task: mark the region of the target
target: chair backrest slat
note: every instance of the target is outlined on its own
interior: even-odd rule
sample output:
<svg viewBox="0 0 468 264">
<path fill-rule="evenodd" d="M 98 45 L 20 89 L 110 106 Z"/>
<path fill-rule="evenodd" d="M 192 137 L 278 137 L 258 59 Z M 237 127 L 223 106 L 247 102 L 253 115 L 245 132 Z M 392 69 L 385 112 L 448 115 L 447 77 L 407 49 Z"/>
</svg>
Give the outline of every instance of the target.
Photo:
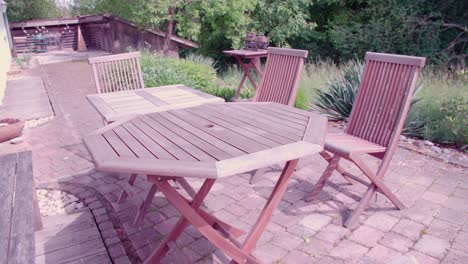
<svg viewBox="0 0 468 264">
<path fill-rule="evenodd" d="M 99 57 L 89 58 L 89 63 L 92 65 L 96 87 L 98 93 L 106 93 L 110 92 L 140 89 L 144 88 L 144 84 L 140 66 L 140 59 L 141 55 L 140 52 L 131 52 L 133 53 L 128 53 L 105 56 Z"/>
<path fill-rule="evenodd" d="M 268 48 L 268 51 L 266 67 L 264 75 L 257 89 L 254 97 L 254 101 L 261 102 L 274 102 L 292 106 L 294 105 L 302 71 L 304 60 L 307 56 L 308 52 L 306 50 L 302 50 L 278 48 Z"/>
<path fill-rule="evenodd" d="M 346 131 L 347 133 L 374 143 L 387 147 L 392 143 L 395 136 L 400 134 L 408 111 L 410 103 L 416 84 L 416 80 L 421 69 L 425 63 L 425 58 L 419 57 L 367 52 L 366 54 L 364 71 L 360 87 L 352 111 Z"/>
</svg>

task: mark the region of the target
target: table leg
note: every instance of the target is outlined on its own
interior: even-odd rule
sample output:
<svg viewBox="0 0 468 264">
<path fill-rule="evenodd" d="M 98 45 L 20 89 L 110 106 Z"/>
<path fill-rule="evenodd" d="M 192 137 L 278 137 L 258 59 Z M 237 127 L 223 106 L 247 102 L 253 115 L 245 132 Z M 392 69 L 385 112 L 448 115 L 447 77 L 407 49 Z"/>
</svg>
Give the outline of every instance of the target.
<svg viewBox="0 0 468 264">
<path fill-rule="evenodd" d="M 254 226 L 251 230 L 247 237 L 242 246 L 242 251 L 247 254 L 251 254 L 251 253 L 255 247 L 257 242 L 267 225 L 271 218 L 274 211 L 277 207 L 288 185 L 288 182 L 291 177 L 298 162 L 298 160 L 293 160 L 287 162 L 283 170 L 281 175 L 276 184 L 268 200 L 256 222 Z"/>
<path fill-rule="evenodd" d="M 244 73 L 242 78 L 240 84 L 239 84 L 234 96 L 235 99 L 237 99 L 240 93 L 246 79 L 247 75 L 248 74 Z"/>
<path fill-rule="evenodd" d="M 260 58 L 256 57 L 254 58 L 252 58 L 251 61 L 255 69 L 261 78 L 262 76 L 263 78 L 263 71 L 261 67 L 261 63 Z"/>
<path fill-rule="evenodd" d="M 189 222 L 193 225 L 208 239 L 219 248 L 226 252 L 227 255 L 240 262 L 246 260 L 251 263 L 259 263 L 256 259 L 243 253 L 239 248 L 234 245 L 228 240 L 223 237 L 202 217 L 198 211 L 200 206 L 216 180 L 207 178 L 193 200 L 190 204 L 165 180 L 159 182 L 155 182 L 158 188 L 175 208 L 181 212 L 182 216 L 174 228 L 159 248 L 152 253 L 145 263 L 159 263 L 169 249 L 169 243 L 177 239 Z"/>
</svg>

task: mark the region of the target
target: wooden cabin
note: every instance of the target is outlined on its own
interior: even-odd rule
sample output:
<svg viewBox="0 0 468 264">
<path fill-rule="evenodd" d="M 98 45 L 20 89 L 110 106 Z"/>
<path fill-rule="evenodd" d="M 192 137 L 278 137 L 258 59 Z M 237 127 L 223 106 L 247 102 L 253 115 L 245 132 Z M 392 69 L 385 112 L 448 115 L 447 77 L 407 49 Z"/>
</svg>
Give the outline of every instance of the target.
<svg viewBox="0 0 468 264">
<path fill-rule="evenodd" d="M 66 18 L 34 20 L 11 23 L 11 30 L 16 53 L 45 52 L 56 50 L 101 50 L 113 53 L 118 53 L 127 52 L 129 49 L 138 50 L 146 48 L 152 51 L 162 51 L 165 34 L 164 32 L 155 30 L 142 30 L 138 28 L 136 24 L 108 13 L 81 16 L 73 18 Z M 174 57 L 178 57 L 180 49 L 187 49 L 198 48 L 197 44 L 189 40 L 172 35 L 168 55 Z"/>
</svg>

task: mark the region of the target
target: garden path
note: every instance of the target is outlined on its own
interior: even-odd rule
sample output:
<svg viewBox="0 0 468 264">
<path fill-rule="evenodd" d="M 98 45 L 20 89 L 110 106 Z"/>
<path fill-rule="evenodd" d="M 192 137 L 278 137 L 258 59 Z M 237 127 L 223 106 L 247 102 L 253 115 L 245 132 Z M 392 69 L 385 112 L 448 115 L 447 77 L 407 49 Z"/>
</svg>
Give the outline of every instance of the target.
<svg viewBox="0 0 468 264">
<path fill-rule="evenodd" d="M 388 263 L 392 261 L 403 263 L 458 263 L 468 263 L 468 172 L 465 167 L 453 165 L 406 149 L 398 148 L 385 179 L 388 185 L 409 208 L 402 211 L 396 211 L 386 199 L 379 194 L 371 203 L 371 207 L 361 218 L 361 224 L 355 229 L 345 229 L 341 225 L 366 189 L 359 185 L 347 185 L 341 177 L 333 176 L 322 192 L 319 203 L 306 203 L 302 198 L 319 176 L 327 164 L 316 156 L 307 158 L 296 173 L 279 208 L 259 242 L 255 255 L 267 263 Z M 122 205 L 115 202 L 128 176 L 95 172 L 86 150 L 81 143 L 81 136 L 102 126 L 101 119 L 85 99 L 85 95 L 94 92 L 91 69 L 85 61 L 43 65 L 34 73 L 43 76 L 57 116 L 51 121 L 25 131 L 25 142 L 18 145 L 0 144 L 0 153 L 29 149 L 33 151 L 35 177 L 39 188 L 54 188 L 73 193 L 85 202 L 91 210 L 95 219 L 109 254 L 115 263 L 139 262 L 147 256 L 161 241 L 177 220 L 179 213 L 158 193 L 154 199 L 152 206 L 143 226 L 136 229 L 130 223 L 139 208 L 131 199 Z M 239 177 L 218 180 L 205 205 L 215 212 L 216 216 L 243 229 L 248 229 L 273 187 L 279 171 L 271 167 L 262 180 L 252 186 L 248 182 L 250 175 L 246 173 Z M 223 263 L 227 258 L 192 228 L 188 228 L 180 238 L 164 263 L 184 263 Z M 143 196 L 148 187 L 141 176 L 136 183 Z M 200 182 L 194 181 L 195 186 L 200 186 Z M 359 174 L 354 168 L 350 171 Z"/>
</svg>

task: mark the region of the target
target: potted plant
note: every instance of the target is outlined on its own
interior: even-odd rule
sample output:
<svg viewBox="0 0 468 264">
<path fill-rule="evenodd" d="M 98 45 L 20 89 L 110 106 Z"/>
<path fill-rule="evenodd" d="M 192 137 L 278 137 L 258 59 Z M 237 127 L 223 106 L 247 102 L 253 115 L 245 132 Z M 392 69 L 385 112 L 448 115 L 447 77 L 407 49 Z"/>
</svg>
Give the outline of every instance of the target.
<svg viewBox="0 0 468 264">
<path fill-rule="evenodd" d="M 8 119 L 0 119 L 0 143 L 17 137 L 20 136 L 24 127 L 24 121 L 22 121 L 18 119 L 6 118 Z"/>
</svg>

